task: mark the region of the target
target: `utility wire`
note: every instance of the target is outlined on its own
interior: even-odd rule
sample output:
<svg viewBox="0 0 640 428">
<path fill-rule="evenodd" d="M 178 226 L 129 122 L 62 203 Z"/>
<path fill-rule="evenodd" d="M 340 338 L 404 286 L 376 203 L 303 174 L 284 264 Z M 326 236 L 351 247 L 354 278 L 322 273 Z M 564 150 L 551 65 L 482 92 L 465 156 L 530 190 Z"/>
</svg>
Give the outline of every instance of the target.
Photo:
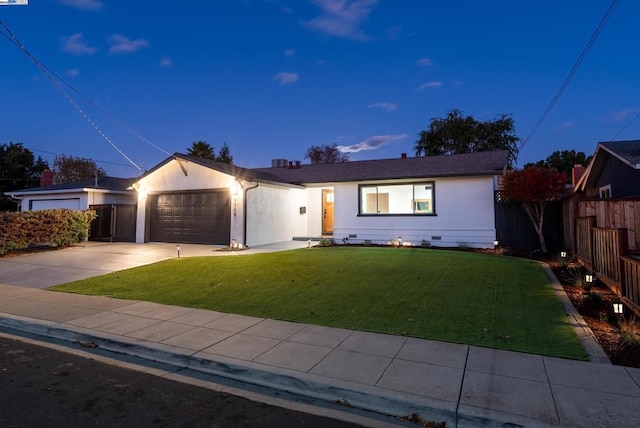
<svg viewBox="0 0 640 428">
<path fill-rule="evenodd" d="M 526 145 L 537 131 L 555 105 L 581 65 L 606 23 L 608 19 L 617 5 L 618 0 L 613 0 L 591 37 L 581 54 L 566 78 L 553 98 L 527 137 L 523 141 L 521 148 Z"/>
<path fill-rule="evenodd" d="M 630 120 L 618 133 L 611 138 L 612 141 L 616 141 L 614 140 L 621 134 L 634 122 L 639 118 L 640 118 L 640 112 Z"/>
<path fill-rule="evenodd" d="M 82 98 L 88 103 L 136 137 L 153 147 L 169 156 L 172 155 L 170 153 L 146 139 L 132 129 L 123 122 L 104 109 L 82 93 L 45 65 L 37 58 L 26 49 L 26 48 L 11 31 L 1 19 L 0 24 L 4 29 L 6 33 L 0 29 L 0 33 L 12 43 L 27 55 L 47 78 L 80 113 L 87 121 L 115 150 L 141 172 L 144 171 L 116 146 L 98 127 L 80 107 L 64 90 L 58 82 L 62 83 Z"/>
</svg>

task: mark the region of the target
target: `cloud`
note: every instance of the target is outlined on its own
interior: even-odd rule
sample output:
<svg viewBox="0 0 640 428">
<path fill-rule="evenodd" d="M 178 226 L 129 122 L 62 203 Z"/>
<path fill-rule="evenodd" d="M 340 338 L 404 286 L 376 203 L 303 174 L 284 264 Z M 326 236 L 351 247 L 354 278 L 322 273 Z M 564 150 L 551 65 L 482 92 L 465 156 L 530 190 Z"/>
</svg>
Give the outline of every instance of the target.
<svg viewBox="0 0 640 428">
<path fill-rule="evenodd" d="M 144 39 L 131 40 L 123 35 L 118 34 L 114 34 L 109 36 L 108 41 L 110 45 L 108 52 L 113 55 L 124 54 L 128 54 L 133 53 L 141 49 L 149 46 L 149 43 Z"/>
<path fill-rule="evenodd" d="M 73 7 L 78 9 L 95 11 L 99 10 L 103 7 L 103 3 L 98 0 L 58 0 L 58 3 L 68 6 Z"/>
<path fill-rule="evenodd" d="M 574 125 L 574 123 L 569 121 L 568 121 L 559 125 L 558 128 L 560 130 L 564 130 L 572 128 Z"/>
<path fill-rule="evenodd" d="M 369 108 L 380 109 L 388 111 L 395 111 L 398 109 L 398 105 L 394 103 L 373 103 L 366 106 Z"/>
<path fill-rule="evenodd" d="M 299 75 L 296 73 L 284 72 L 280 72 L 273 76 L 272 80 L 278 81 L 277 82 L 281 85 L 283 85 L 297 82 L 299 79 Z"/>
<path fill-rule="evenodd" d="M 403 31 L 403 27 L 399 26 L 394 26 L 396 27 L 391 27 L 385 30 L 385 32 L 387 39 L 391 41 L 395 41 L 399 39 L 402 32 Z"/>
<path fill-rule="evenodd" d="M 622 121 L 626 119 L 633 114 L 636 113 L 637 109 L 633 108 L 629 108 L 614 112 L 612 113 L 608 116 L 609 120 L 616 121 Z"/>
<path fill-rule="evenodd" d="M 71 77 L 75 77 L 79 75 L 79 70 L 75 69 L 70 69 L 66 71 L 65 74 Z"/>
<path fill-rule="evenodd" d="M 398 140 L 403 140 L 409 136 L 406 134 L 397 134 L 395 135 L 386 135 L 372 136 L 361 142 L 353 145 L 347 146 L 336 146 L 340 151 L 344 153 L 354 153 L 367 150 L 375 150 L 385 145 Z"/>
<path fill-rule="evenodd" d="M 91 47 L 85 42 L 84 37 L 82 33 L 77 33 L 69 36 L 63 37 L 61 38 L 62 44 L 61 50 L 68 53 L 76 55 L 91 55 L 95 54 L 99 48 Z"/>
<path fill-rule="evenodd" d="M 370 38 L 362 31 L 360 27 L 368 18 L 377 0 L 314 0 L 312 1 L 322 12 L 319 16 L 303 23 L 303 25 L 312 30 L 321 32 L 332 36 L 345 38 L 360 41 L 366 41 Z"/>
<path fill-rule="evenodd" d="M 433 61 L 429 58 L 422 58 L 417 61 L 417 64 L 420 66 L 431 66 L 433 65 Z"/>
<path fill-rule="evenodd" d="M 170 67 L 174 65 L 174 63 L 172 59 L 168 57 L 164 57 L 160 59 L 159 65 L 160 67 L 165 68 Z"/>
<path fill-rule="evenodd" d="M 418 85 L 417 91 L 419 92 L 429 88 L 433 88 L 440 87 L 443 85 L 443 82 L 439 81 L 430 81 L 432 82 L 427 82 L 419 86 Z"/>
<path fill-rule="evenodd" d="M 283 54 L 288 57 L 288 56 L 292 56 L 295 55 L 296 51 L 295 49 L 291 48 L 287 49 L 286 49 Z"/>
</svg>

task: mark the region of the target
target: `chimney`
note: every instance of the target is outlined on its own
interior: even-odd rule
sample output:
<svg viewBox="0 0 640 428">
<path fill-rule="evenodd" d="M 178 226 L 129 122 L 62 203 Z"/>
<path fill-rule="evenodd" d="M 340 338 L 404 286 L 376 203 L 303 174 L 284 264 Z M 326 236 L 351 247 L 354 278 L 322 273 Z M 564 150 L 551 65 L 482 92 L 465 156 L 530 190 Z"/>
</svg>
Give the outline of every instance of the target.
<svg viewBox="0 0 640 428">
<path fill-rule="evenodd" d="M 580 179 L 584 173 L 586 168 L 580 164 L 576 164 L 572 169 L 571 176 L 571 181 L 573 190 L 575 191 L 577 183 Z"/>
<path fill-rule="evenodd" d="M 300 169 L 300 161 L 298 160 L 297 159 L 295 167 L 296 169 Z"/>
<path fill-rule="evenodd" d="M 401 153 L 401 157 L 402 159 L 406 159 L 407 157 L 407 153 Z"/>
<path fill-rule="evenodd" d="M 41 172 L 40 183 L 40 187 L 44 187 L 53 185 L 54 179 L 54 174 L 51 170 L 47 169 L 45 169 L 45 170 Z"/>
<path fill-rule="evenodd" d="M 292 169 L 293 167 L 293 162 L 291 161 L 289 161 L 288 164 L 289 169 Z"/>
</svg>

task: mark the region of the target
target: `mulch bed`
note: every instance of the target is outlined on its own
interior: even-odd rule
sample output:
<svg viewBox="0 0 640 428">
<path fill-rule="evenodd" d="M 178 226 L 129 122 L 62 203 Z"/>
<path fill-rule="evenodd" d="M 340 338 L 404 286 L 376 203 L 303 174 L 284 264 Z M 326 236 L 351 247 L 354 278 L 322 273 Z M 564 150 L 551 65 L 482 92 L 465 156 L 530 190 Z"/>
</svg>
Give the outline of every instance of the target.
<svg viewBox="0 0 640 428">
<path fill-rule="evenodd" d="M 563 286 L 566 293 L 576 309 L 593 332 L 598 342 L 613 364 L 640 368 L 640 345 L 631 345 L 625 344 L 620 333 L 618 316 L 613 313 L 613 303 L 620 301 L 619 297 L 605 285 L 596 280 L 592 286 L 588 288 L 576 284 L 570 270 L 580 269 L 579 267 L 570 265 L 562 265 L 556 262 L 548 262 L 554 273 Z M 635 321 L 635 315 L 630 311 L 626 310 L 624 316 L 627 321 Z M 636 332 L 640 332 L 639 326 Z"/>
</svg>

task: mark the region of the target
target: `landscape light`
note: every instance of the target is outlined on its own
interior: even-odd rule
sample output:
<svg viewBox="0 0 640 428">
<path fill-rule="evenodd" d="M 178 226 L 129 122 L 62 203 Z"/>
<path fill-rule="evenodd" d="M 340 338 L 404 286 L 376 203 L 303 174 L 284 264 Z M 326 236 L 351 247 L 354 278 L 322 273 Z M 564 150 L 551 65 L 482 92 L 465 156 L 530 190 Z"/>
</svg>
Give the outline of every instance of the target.
<svg viewBox="0 0 640 428">
<path fill-rule="evenodd" d="M 592 284 L 594 279 L 593 274 L 589 273 L 588 272 L 585 276 L 585 282 L 590 285 Z"/>
<path fill-rule="evenodd" d="M 494 247 L 498 247 L 499 243 L 499 242 L 498 240 L 494 240 L 493 243 Z"/>
<path fill-rule="evenodd" d="M 176 247 L 177 253 L 177 257 L 180 258 L 181 245 L 179 244 L 177 244 Z"/>
<path fill-rule="evenodd" d="M 563 259 L 567 257 L 567 252 L 565 251 L 561 251 L 560 255 Z"/>
<path fill-rule="evenodd" d="M 613 303 L 613 310 L 616 315 L 622 315 L 623 313 L 623 304 L 619 302 L 615 302 L 617 303 Z"/>
<path fill-rule="evenodd" d="M 398 246 L 400 247 L 404 246 L 403 245 L 402 237 L 398 237 Z"/>
</svg>

